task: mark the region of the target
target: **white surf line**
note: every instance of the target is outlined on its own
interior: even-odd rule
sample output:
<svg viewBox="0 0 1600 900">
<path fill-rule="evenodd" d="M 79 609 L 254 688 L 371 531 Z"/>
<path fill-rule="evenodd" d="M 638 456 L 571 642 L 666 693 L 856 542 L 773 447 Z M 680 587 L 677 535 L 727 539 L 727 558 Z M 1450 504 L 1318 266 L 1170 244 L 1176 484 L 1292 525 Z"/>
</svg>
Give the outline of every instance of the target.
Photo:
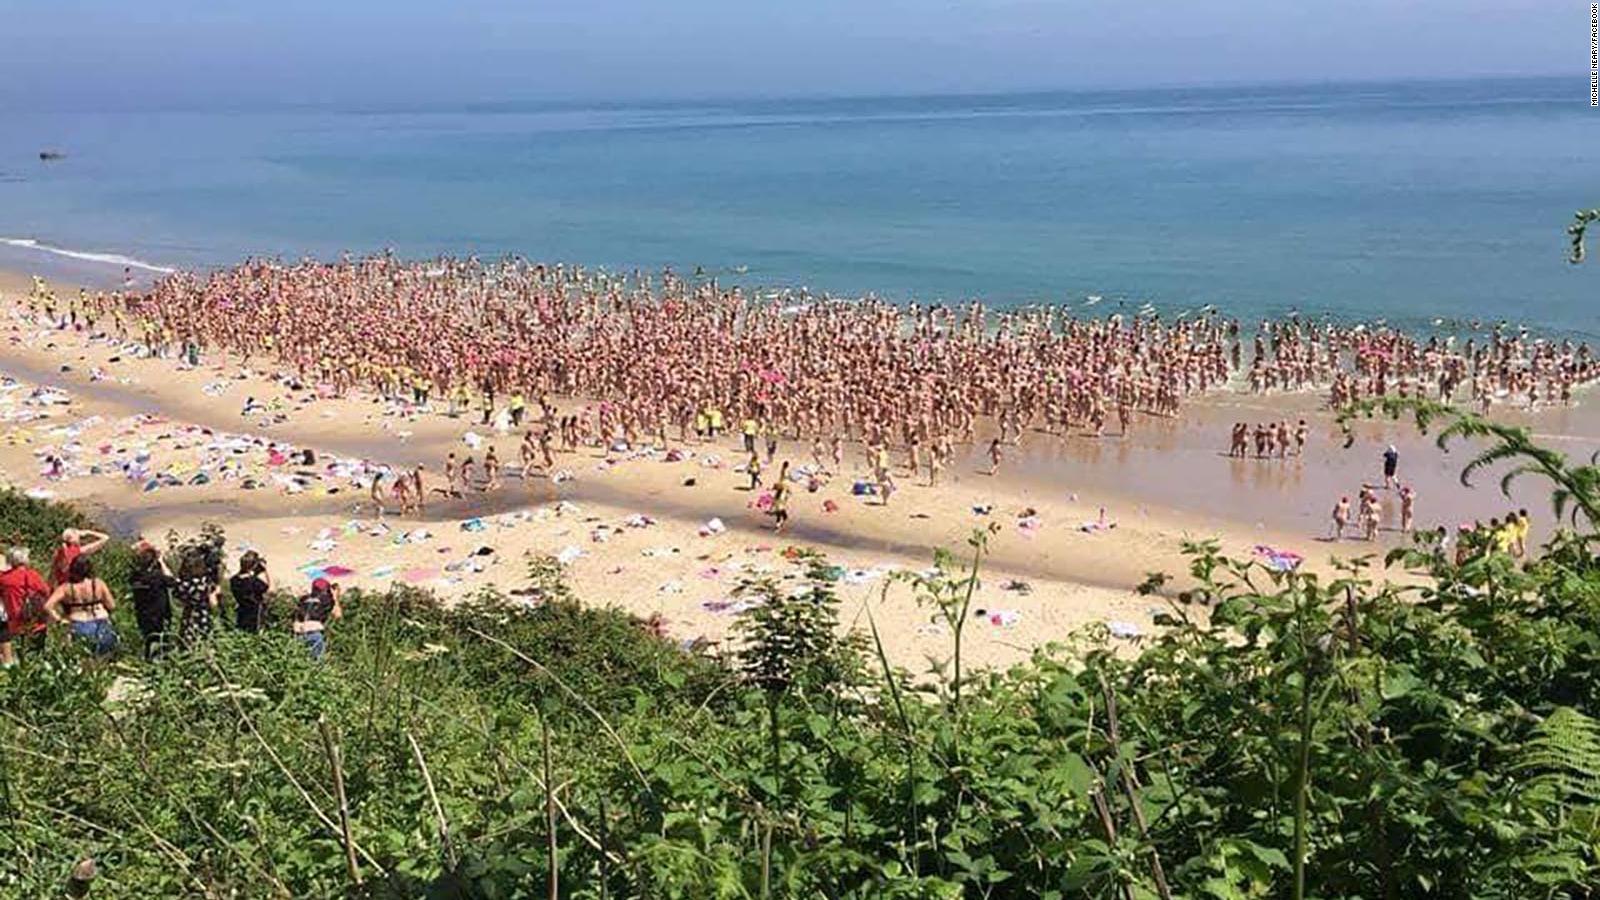
<svg viewBox="0 0 1600 900">
<path fill-rule="evenodd" d="M 144 261 L 121 254 L 89 251 L 78 251 L 42 243 L 34 239 L 26 238 L 0 238 L 0 244 L 40 252 L 91 262 L 137 269 L 164 274 L 174 273 L 177 269 Z"/>
</svg>

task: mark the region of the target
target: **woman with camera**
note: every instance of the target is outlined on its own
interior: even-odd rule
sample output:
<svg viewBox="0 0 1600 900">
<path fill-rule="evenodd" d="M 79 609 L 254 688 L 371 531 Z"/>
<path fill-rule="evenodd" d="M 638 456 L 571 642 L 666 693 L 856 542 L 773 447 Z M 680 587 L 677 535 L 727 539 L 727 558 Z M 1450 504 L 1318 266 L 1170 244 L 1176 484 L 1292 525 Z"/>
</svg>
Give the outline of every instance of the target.
<svg viewBox="0 0 1600 900">
<path fill-rule="evenodd" d="M 272 586 L 264 559 L 254 550 L 245 552 L 240 560 L 239 571 L 229 580 L 229 588 L 235 604 L 235 626 L 241 631 L 258 634 L 265 625 L 267 605 L 267 595 Z"/>
<path fill-rule="evenodd" d="M 137 623 L 143 638 L 146 659 L 152 659 L 163 653 L 171 612 L 170 597 L 176 583 L 163 562 L 159 550 L 151 544 L 142 540 L 135 548 L 133 570 L 130 576 L 130 591 Z"/>
</svg>

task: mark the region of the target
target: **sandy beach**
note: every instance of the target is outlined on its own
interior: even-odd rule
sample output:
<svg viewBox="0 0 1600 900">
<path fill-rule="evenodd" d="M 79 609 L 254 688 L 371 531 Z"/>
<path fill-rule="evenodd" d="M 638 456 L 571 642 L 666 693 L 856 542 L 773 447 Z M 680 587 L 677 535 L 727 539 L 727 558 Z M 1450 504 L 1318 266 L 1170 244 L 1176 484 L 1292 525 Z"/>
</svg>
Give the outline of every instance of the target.
<svg viewBox="0 0 1600 900">
<path fill-rule="evenodd" d="M 1299 553 L 1313 570 L 1331 571 L 1331 560 L 1379 551 L 1403 541 L 1392 502 L 1379 542 L 1328 541 L 1328 511 L 1334 500 L 1379 477 L 1379 453 L 1391 441 L 1401 451 L 1403 477 L 1418 491 L 1418 523 L 1427 526 L 1494 516 L 1521 505 L 1533 512 L 1536 537 L 1551 525 L 1543 487 L 1530 481 L 1505 498 L 1492 477 L 1470 490 L 1457 479 L 1470 447 L 1443 454 L 1405 423 L 1362 423 L 1348 450 L 1319 394 L 1207 394 L 1173 419 L 1140 417 L 1128 435 L 1028 435 L 996 478 L 982 472 L 977 444 L 936 489 L 905 480 L 890 506 L 851 493 L 851 477 L 836 477 L 818 492 L 796 491 L 791 529 L 776 536 L 736 467 L 738 437 L 673 447 L 688 458 L 670 462 L 659 452 L 604 453 L 598 447 L 557 456 L 569 478 L 519 477 L 516 437 L 437 411 L 420 414 L 370 397 L 316 398 L 214 355 L 187 369 L 173 360 L 137 359 L 109 341 L 27 320 L 16 301 L 30 288 L 28 275 L 0 273 L 0 377 L 0 481 L 38 496 L 79 503 L 124 533 L 162 540 L 169 528 L 188 533 L 209 520 L 226 528 L 231 554 L 257 549 L 279 585 L 296 589 L 318 572 L 366 589 L 404 582 L 456 598 L 492 585 L 508 592 L 522 586 L 529 555 L 558 555 L 579 598 L 661 618 L 674 638 L 725 638 L 738 610 L 737 583 L 751 577 L 797 578 L 796 550 L 819 550 L 844 570 L 839 586 L 845 623 L 863 628 L 869 604 L 893 659 L 915 670 L 947 651 L 948 637 L 892 571 L 925 569 L 940 546 L 963 554 L 973 528 L 994 528 L 968 647 L 976 664 L 1003 665 L 1096 624 L 1095 638 L 1135 645 L 1166 601 L 1133 592 L 1149 572 L 1183 573 L 1182 540 L 1215 537 L 1226 553 L 1245 558 L 1261 545 Z M 355 477 L 362 461 L 429 466 L 435 476 L 447 452 L 478 452 L 492 445 L 509 470 L 502 487 L 452 500 L 435 493 L 422 517 L 380 516 Z M 1313 432 L 1305 456 L 1284 460 L 1227 458 L 1227 431 L 1232 422 L 1306 418 Z M 1589 407 L 1532 414 L 1504 411 L 1565 453 L 1586 456 L 1600 446 L 1600 424 Z M 312 449 L 315 465 L 274 464 L 272 450 Z M 803 462 L 807 448 L 785 442 L 777 458 Z M 860 447 L 849 447 L 845 468 L 866 474 Z M 46 475 L 48 457 L 64 460 L 60 478 Z M 244 415 L 247 397 L 266 408 Z"/>
</svg>

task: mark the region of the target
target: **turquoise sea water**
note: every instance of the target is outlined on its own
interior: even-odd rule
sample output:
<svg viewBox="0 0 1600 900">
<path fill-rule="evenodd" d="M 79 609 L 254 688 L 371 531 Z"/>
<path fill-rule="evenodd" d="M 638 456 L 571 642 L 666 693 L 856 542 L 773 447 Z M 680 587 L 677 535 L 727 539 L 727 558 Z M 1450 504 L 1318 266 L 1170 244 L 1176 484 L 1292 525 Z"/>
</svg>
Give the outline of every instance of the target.
<svg viewBox="0 0 1600 900">
<path fill-rule="evenodd" d="M 505 253 L 615 267 L 703 266 L 730 282 L 928 299 L 982 297 L 1002 303 L 1107 297 L 1097 310 L 1149 302 L 1169 312 L 1211 302 L 1244 317 L 1294 310 L 1422 325 L 1437 317 L 1509 319 L 1562 330 L 1600 335 L 1600 263 L 1574 268 L 1563 262 L 1564 228 L 1576 207 L 1600 205 L 1600 115 L 1587 105 L 1586 84 L 1561 79 L 944 97 L 415 110 L 117 113 L 6 112 L 0 120 L 0 236 L 178 266 L 224 265 L 246 254 L 327 256 L 392 247 L 402 254 Z M 42 268 L 96 264 L 0 244 L 0 266 Z M 63 150 L 65 160 L 40 162 L 40 149 Z"/>
</svg>

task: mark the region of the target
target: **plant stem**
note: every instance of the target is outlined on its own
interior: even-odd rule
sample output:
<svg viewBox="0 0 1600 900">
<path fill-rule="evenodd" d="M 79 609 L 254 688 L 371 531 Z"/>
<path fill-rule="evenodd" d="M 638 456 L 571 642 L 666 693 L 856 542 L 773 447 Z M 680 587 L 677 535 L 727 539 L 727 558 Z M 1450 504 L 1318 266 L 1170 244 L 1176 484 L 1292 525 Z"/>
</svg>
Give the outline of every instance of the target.
<svg viewBox="0 0 1600 900">
<path fill-rule="evenodd" d="M 599 878 L 598 890 L 599 900 L 607 900 L 608 894 L 609 864 L 609 857 L 603 846 L 607 840 L 608 834 L 608 814 L 605 799 L 605 794 L 602 790 L 598 796 L 599 832 L 602 849 L 598 856 Z"/>
<path fill-rule="evenodd" d="M 772 824 L 768 821 L 763 823 L 762 842 L 761 848 L 762 854 L 762 863 L 760 893 L 761 900 L 767 900 L 770 896 L 771 852 Z"/>
<path fill-rule="evenodd" d="M 349 876 L 353 884 L 358 886 L 362 884 L 362 879 L 357 863 L 351 829 L 348 804 L 345 789 L 340 749 L 335 742 L 330 728 L 324 717 L 319 717 L 318 726 L 333 775 L 336 801 L 338 805 L 340 831 Z"/>
<path fill-rule="evenodd" d="M 780 785 L 781 771 L 781 737 L 779 717 L 780 703 L 780 694 L 770 691 L 767 696 L 769 733 L 769 760 L 774 806 L 781 807 L 782 790 Z"/>
<path fill-rule="evenodd" d="M 422 773 L 425 786 L 437 820 L 438 834 L 446 862 L 453 873 L 458 868 L 458 862 L 451 842 L 448 822 L 441 805 L 423 753 L 414 735 L 407 731 L 406 735 L 411 747 L 415 759 Z"/>
<path fill-rule="evenodd" d="M 1298 637 L 1301 652 L 1302 676 L 1302 690 L 1300 716 L 1299 754 L 1297 768 L 1294 835 L 1294 879 L 1293 900 L 1304 900 L 1306 872 L 1308 799 L 1310 772 L 1311 742 L 1313 731 L 1312 704 L 1312 674 L 1311 645 L 1307 642 L 1305 606 L 1308 602 L 1303 591 L 1297 591 L 1297 616 L 1299 620 Z"/>
<path fill-rule="evenodd" d="M 907 850 L 911 857 L 911 867 L 913 875 L 920 876 L 920 855 L 914 848 L 919 839 L 918 812 L 916 797 L 916 753 L 911 724 L 901 697 L 899 686 L 888 660 L 872 610 L 869 604 L 865 609 L 867 615 L 876 653 L 901 727 L 901 739 L 905 749 L 907 770 L 906 783 L 907 818 L 905 832 Z M 888 588 L 886 583 L 880 595 L 880 603 L 887 597 Z"/>
<path fill-rule="evenodd" d="M 956 762 L 960 761 L 960 742 L 962 726 L 962 704 L 961 700 L 962 672 L 962 663 L 961 659 L 964 627 L 978 583 L 982 559 L 987 540 L 986 536 L 980 531 L 973 536 L 974 553 L 965 593 L 952 626 L 954 638 L 953 669 L 953 710 L 955 722 L 955 736 L 954 755 Z"/>
<path fill-rule="evenodd" d="M 1129 802 L 1132 815 L 1141 840 L 1149 844 L 1150 861 L 1152 876 L 1161 900 L 1172 900 L 1172 895 L 1158 849 L 1149 840 L 1148 824 L 1141 805 L 1138 792 L 1140 787 L 1131 758 L 1128 764 L 1119 766 L 1122 786 Z M 1111 752 L 1114 760 L 1120 756 L 1120 732 L 1115 695 L 1111 687 L 1102 674 L 1099 679 L 1105 701 Z"/>
<path fill-rule="evenodd" d="M 769 727 L 770 771 L 774 812 L 782 808 L 781 768 L 781 738 L 779 717 L 781 696 L 777 691 L 768 691 L 767 698 Z M 762 841 L 761 897 L 765 900 L 770 894 L 771 848 L 772 827 L 770 822 L 764 822 Z"/>
<path fill-rule="evenodd" d="M 548 900 L 559 900 L 559 865 L 557 835 L 557 816 L 554 798 L 554 788 L 551 772 L 551 746 L 549 732 L 544 716 L 540 715 L 539 720 L 541 735 L 541 749 L 546 811 L 548 880 Z"/>
</svg>

